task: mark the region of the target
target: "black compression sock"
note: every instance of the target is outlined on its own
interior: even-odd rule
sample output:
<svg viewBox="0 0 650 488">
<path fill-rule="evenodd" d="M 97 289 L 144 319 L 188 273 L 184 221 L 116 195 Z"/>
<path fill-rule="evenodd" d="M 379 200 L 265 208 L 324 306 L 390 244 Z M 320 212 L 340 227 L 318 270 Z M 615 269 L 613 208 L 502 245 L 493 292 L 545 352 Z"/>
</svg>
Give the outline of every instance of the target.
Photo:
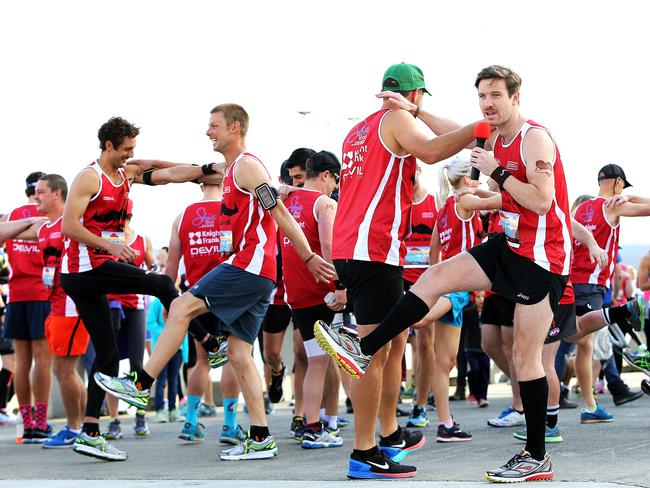
<svg viewBox="0 0 650 488">
<path fill-rule="evenodd" d="M 219 348 L 219 342 L 215 336 L 209 335 L 209 337 L 202 343 L 201 344 L 204 349 L 209 352 L 214 352 L 218 350 Z"/>
<path fill-rule="evenodd" d="M 559 405 L 554 405 L 556 406 L 547 406 L 547 411 L 546 422 L 549 428 L 553 428 L 557 425 L 558 419 Z"/>
<path fill-rule="evenodd" d="M 268 426 L 258 426 L 250 425 L 249 435 L 255 442 L 260 442 L 267 438 L 270 434 Z"/>
<path fill-rule="evenodd" d="M 360 342 L 362 352 L 367 355 L 371 355 L 375 353 L 400 333 L 419 321 L 428 313 L 430 309 L 428 305 L 412 292 L 408 291 L 389 313 L 373 332 L 363 338 Z"/>
<path fill-rule="evenodd" d="M 545 453 L 545 431 L 547 410 L 548 392 L 548 385 L 546 376 L 537 379 L 528 381 L 519 381 L 520 392 L 525 414 L 527 435 L 526 448 L 533 458 L 540 461 L 544 459 Z"/>
<path fill-rule="evenodd" d="M 136 380 L 135 382 L 138 389 L 143 390 L 151 389 L 150 388 L 154 381 L 154 379 L 142 369 L 137 371 L 136 372 Z"/>
<path fill-rule="evenodd" d="M 89 436 L 94 437 L 96 437 L 100 435 L 99 423 L 91 423 L 85 422 L 82 427 L 82 431 Z"/>
<path fill-rule="evenodd" d="M 612 323 L 616 323 L 620 325 L 626 323 L 631 314 L 626 305 L 611 307 L 602 310 L 607 323 L 611 324 Z"/>
</svg>

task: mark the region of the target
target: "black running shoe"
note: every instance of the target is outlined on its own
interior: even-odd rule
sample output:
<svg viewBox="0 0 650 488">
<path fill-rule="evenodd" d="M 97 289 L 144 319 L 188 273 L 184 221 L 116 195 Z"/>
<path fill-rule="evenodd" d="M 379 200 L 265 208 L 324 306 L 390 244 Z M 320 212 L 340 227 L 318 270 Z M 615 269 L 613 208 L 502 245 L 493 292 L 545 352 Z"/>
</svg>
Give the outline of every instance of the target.
<svg viewBox="0 0 650 488">
<path fill-rule="evenodd" d="M 47 432 L 47 429 L 41 429 L 35 428 L 33 429 L 25 429 L 23 436 L 23 443 L 28 444 L 40 444 L 52 438 L 52 434 Z"/>
<path fill-rule="evenodd" d="M 379 447 L 380 451 L 394 462 L 399 463 L 409 454 L 417 450 L 423 446 L 426 439 L 424 435 L 421 431 L 410 431 L 399 426 L 399 434 L 397 440 L 380 437 Z"/>
<path fill-rule="evenodd" d="M 294 416 L 291 423 L 289 435 L 291 438 L 298 441 L 302 441 L 305 429 L 305 421 L 304 417 L 300 416 Z"/>
<path fill-rule="evenodd" d="M 270 384 L 268 388 L 268 396 L 271 403 L 277 403 L 281 401 L 283 394 L 283 381 L 285 373 L 285 367 L 283 364 L 280 371 L 271 370 L 271 380 Z"/>
<path fill-rule="evenodd" d="M 366 458 L 358 455 L 353 452 L 350 457 L 347 477 L 351 479 L 388 479 L 414 477 L 418 470 L 412 466 L 401 465 L 387 457 L 382 453 L 378 452 L 374 455 Z"/>
<path fill-rule="evenodd" d="M 437 442 L 455 442 L 472 441 L 472 435 L 468 432 L 466 432 L 461 429 L 459 424 L 454 421 L 454 425 L 450 428 L 448 428 L 443 424 L 438 425 L 437 438 Z"/>
</svg>

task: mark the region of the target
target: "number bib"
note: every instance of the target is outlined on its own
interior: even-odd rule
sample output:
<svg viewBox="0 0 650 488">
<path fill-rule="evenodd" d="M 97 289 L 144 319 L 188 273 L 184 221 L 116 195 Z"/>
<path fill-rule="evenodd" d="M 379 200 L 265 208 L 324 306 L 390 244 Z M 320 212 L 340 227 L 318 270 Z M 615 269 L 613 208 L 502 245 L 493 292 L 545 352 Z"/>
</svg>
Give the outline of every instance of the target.
<svg viewBox="0 0 650 488">
<path fill-rule="evenodd" d="M 500 219 L 503 229 L 504 233 L 509 244 L 513 247 L 518 248 L 520 245 L 520 240 L 518 231 L 518 227 L 520 216 L 520 214 L 510 212 L 500 211 Z"/>
<path fill-rule="evenodd" d="M 225 254 L 232 254 L 234 250 L 233 247 L 233 238 L 231 230 L 219 230 L 219 252 Z"/>
<path fill-rule="evenodd" d="M 44 285 L 48 288 L 54 288 L 54 279 L 56 271 L 56 268 L 51 266 L 44 266 L 42 273 L 42 281 Z"/>
<path fill-rule="evenodd" d="M 125 237 L 124 232 L 116 231 L 102 231 L 101 236 L 101 237 L 110 241 L 115 244 L 121 244 L 125 242 Z"/>
<path fill-rule="evenodd" d="M 407 246 L 407 252 L 404 263 L 404 267 L 415 268 L 427 268 L 430 264 L 429 257 L 429 253 L 430 249 L 428 246 Z"/>
</svg>

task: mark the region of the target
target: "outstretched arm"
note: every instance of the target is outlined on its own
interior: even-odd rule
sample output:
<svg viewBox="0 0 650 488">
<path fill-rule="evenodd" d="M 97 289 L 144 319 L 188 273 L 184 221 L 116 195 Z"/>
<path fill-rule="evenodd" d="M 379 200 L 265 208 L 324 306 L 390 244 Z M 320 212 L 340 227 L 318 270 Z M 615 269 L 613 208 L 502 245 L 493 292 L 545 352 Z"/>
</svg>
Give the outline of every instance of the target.
<svg viewBox="0 0 650 488">
<path fill-rule="evenodd" d="M 305 263 L 316 280 L 326 282 L 332 279 L 335 273 L 334 267 L 312 251 L 304 234 L 295 220 L 281 201 L 277 199 L 273 207 L 269 211 L 276 222 L 285 235 L 292 243 L 298 255 Z M 238 185 L 251 193 L 255 195 L 255 189 L 266 183 L 270 188 L 272 183 L 266 171 L 258 161 L 250 157 L 245 157 L 240 160 L 235 169 L 234 177 Z"/>
<path fill-rule="evenodd" d="M 38 231 L 43 224 L 47 222 L 47 218 L 43 217 L 32 217 L 29 218 L 13 221 L 4 222 L 0 223 L 0 242 L 10 239 L 19 239 L 33 241 L 38 241 Z"/>
</svg>

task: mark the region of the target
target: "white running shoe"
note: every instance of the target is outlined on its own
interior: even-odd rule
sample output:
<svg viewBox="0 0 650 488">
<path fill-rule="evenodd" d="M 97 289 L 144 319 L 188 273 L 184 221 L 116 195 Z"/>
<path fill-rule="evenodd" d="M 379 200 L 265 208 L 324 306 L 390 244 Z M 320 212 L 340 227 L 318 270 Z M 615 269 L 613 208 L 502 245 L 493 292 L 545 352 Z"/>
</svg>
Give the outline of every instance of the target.
<svg viewBox="0 0 650 488">
<path fill-rule="evenodd" d="M 488 425 L 494 427 L 511 427 L 523 425 L 525 424 L 525 418 L 524 414 L 517 412 L 512 406 L 508 406 L 495 418 L 489 419 L 487 422 Z"/>
</svg>

